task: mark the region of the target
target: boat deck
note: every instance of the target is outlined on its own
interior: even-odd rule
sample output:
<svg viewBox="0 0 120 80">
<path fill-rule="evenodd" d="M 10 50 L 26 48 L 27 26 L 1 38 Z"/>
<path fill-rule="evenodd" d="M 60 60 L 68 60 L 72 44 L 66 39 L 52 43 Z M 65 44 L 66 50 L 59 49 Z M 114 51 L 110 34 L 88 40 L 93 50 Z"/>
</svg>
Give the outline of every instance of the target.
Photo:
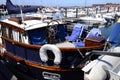
<svg viewBox="0 0 120 80">
<path fill-rule="evenodd" d="M 63 42 L 55 44 L 57 47 L 61 47 L 70 48 L 70 47 L 73 48 L 74 47 L 75 49 L 75 45 L 68 41 L 64 41 L 66 42 Z"/>
</svg>

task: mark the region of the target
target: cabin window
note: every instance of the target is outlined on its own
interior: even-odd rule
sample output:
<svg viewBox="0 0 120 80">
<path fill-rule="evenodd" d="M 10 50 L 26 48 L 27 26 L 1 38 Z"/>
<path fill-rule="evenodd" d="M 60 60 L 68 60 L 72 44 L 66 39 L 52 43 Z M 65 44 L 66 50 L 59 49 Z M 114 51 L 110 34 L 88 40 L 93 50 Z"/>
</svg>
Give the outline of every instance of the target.
<svg viewBox="0 0 120 80">
<path fill-rule="evenodd" d="M 12 32 L 13 40 L 18 41 L 20 41 L 19 34 L 20 33 L 16 30 L 12 30 Z"/>
<path fill-rule="evenodd" d="M 2 26 L 2 36 L 6 37 L 10 36 L 9 35 L 8 27 Z"/>
</svg>

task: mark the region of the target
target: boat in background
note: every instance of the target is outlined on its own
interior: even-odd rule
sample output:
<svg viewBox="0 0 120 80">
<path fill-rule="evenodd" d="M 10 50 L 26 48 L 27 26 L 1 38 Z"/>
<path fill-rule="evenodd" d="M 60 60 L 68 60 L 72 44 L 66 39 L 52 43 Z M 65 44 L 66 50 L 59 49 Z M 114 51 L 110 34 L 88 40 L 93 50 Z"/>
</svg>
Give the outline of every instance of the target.
<svg viewBox="0 0 120 80">
<path fill-rule="evenodd" d="M 97 23 L 104 24 L 108 22 L 104 19 L 106 18 L 102 18 L 104 17 L 100 14 L 95 14 L 92 16 L 86 16 L 78 18 L 80 19 L 80 21 L 90 24 Z"/>
</svg>

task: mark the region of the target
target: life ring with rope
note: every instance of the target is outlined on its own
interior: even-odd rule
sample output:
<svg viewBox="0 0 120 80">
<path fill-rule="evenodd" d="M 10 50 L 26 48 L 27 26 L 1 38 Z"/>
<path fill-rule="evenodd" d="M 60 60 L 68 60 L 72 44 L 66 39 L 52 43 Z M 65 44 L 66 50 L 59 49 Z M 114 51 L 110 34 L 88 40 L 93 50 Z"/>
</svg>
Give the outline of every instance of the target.
<svg viewBox="0 0 120 80">
<path fill-rule="evenodd" d="M 47 50 L 48 50 L 52 51 L 55 57 L 54 60 L 54 64 L 59 65 L 61 62 L 62 58 L 62 54 L 59 48 L 56 46 L 52 44 L 46 44 L 41 47 L 39 52 L 40 58 L 43 62 L 47 62 L 48 60 Z"/>
</svg>

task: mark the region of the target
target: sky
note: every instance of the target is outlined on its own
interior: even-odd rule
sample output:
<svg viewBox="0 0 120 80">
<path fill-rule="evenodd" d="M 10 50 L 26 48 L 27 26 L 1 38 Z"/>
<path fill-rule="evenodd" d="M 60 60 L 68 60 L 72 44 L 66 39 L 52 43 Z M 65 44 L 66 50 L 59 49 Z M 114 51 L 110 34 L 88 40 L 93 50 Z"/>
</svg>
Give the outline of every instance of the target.
<svg viewBox="0 0 120 80">
<path fill-rule="evenodd" d="M 118 4 L 116 3 L 120 4 L 120 0 L 11 0 L 13 4 L 18 5 L 37 5 L 50 6 L 91 6 L 93 4 L 102 4 L 110 3 L 114 3 Z M 0 4 L 5 4 L 6 2 L 6 0 L 0 0 Z"/>
</svg>

